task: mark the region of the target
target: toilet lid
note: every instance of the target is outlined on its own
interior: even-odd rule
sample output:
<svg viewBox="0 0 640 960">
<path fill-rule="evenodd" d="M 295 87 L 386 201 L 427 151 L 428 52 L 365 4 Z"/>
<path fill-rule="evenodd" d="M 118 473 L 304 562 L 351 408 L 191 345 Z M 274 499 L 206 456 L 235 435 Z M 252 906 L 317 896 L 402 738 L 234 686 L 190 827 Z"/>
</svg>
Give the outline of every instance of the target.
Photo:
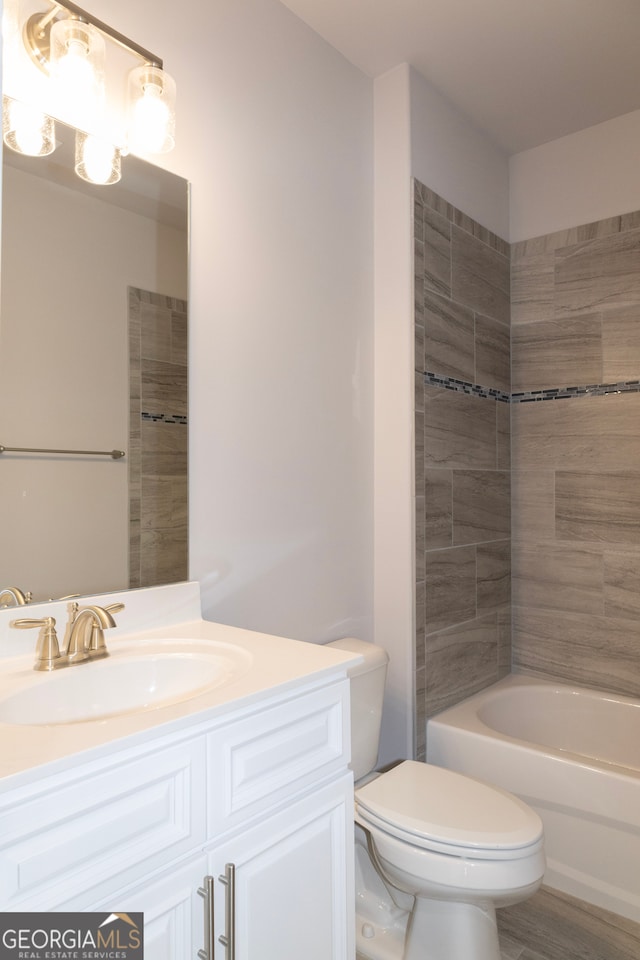
<svg viewBox="0 0 640 960">
<path fill-rule="evenodd" d="M 372 821 L 398 836 L 407 835 L 407 840 L 426 847 L 433 841 L 441 845 L 507 853 L 539 842 L 542 836 L 542 822 L 536 813 L 516 797 L 499 788 L 444 768 L 415 761 L 405 761 L 356 790 L 356 808 L 366 822 L 368 812 Z"/>
</svg>

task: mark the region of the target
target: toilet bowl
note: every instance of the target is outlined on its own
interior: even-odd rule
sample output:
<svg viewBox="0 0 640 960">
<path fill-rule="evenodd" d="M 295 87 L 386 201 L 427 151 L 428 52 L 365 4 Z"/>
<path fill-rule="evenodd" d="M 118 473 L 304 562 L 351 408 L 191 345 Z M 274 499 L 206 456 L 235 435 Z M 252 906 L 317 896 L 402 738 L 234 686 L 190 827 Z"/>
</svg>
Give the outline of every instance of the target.
<svg viewBox="0 0 640 960">
<path fill-rule="evenodd" d="M 369 853 L 383 880 L 392 887 L 416 898 L 407 925 L 402 960 L 496 960 L 500 957 L 495 908 L 523 900 L 538 889 L 544 870 L 542 824 L 536 813 L 512 795 L 484 783 L 438 767 L 407 760 L 355 791 L 355 820 L 369 836 Z"/>
<path fill-rule="evenodd" d="M 383 773 L 371 775 L 374 738 L 376 755 L 387 657 L 379 647 L 347 638 L 334 645 L 364 655 L 363 663 L 350 670 L 352 705 L 352 747 L 355 788 L 356 856 L 356 938 L 358 955 L 368 960 L 500 960 L 495 908 L 521 901 L 535 892 L 541 883 L 545 867 L 542 824 L 538 815 L 518 798 L 494 786 L 436 766 L 410 760 L 402 762 Z"/>
</svg>

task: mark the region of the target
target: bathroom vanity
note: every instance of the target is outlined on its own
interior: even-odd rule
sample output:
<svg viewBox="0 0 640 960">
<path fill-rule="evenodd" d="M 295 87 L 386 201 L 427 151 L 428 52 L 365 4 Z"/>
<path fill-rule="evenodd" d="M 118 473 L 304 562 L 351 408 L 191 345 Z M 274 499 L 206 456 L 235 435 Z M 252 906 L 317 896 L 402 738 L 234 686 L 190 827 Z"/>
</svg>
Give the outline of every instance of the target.
<svg viewBox="0 0 640 960">
<path fill-rule="evenodd" d="M 202 621 L 197 584 L 184 584 L 86 600 L 102 604 L 124 599 L 127 608 L 118 615 L 118 627 L 105 633 L 111 656 L 105 661 L 32 676 L 33 639 L 7 625 L 25 610 L 0 610 L 0 910 L 144 912 L 146 960 L 224 960 L 347 960 L 353 956 L 353 788 L 349 762 L 349 685 L 346 670 L 354 655 Z M 126 680 L 154 660 L 170 664 L 169 674 L 179 678 L 193 662 L 202 678 L 164 700 L 152 691 L 142 707 L 132 703 Z M 49 686 L 69 676 L 65 698 L 77 683 L 76 713 L 51 722 Z M 208 645 L 224 661 L 226 647 L 233 648 L 232 666 L 216 680 L 207 674 Z M 98 702 L 80 692 L 90 678 L 114 686 L 113 702 Z M 119 706 L 118 689 L 124 687 L 126 706 Z M 63 625 L 66 605 L 62 602 L 56 611 Z M 56 616 L 55 604 L 46 604 L 47 615 Z M 38 712 L 38 686 L 45 706 Z M 40 604 L 26 610 L 36 617 Z"/>
</svg>

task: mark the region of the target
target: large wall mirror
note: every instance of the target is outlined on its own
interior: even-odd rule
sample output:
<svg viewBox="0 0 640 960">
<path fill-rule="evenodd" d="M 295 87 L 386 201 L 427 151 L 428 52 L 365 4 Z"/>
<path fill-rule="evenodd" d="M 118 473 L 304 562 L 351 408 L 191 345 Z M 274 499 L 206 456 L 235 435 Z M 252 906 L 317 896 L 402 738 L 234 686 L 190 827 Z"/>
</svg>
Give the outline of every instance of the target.
<svg viewBox="0 0 640 960">
<path fill-rule="evenodd" d="M 187 373 L 188 187 L 186 181 L 132 156 L 123 159 L 121 183 L 108 186 L 89 185 L 74 174 L 74 131 L 57 124 L 58 149 L 48 158 L 23 157 L 4 147 L 3 162 L 0 327 L 0 459 L 1 536 L 0 541 L 0 587 L 11 585 L 31 591 L 35 600 L 174 582 L 187 578 Z M 109 456 L 111 450 L 124 450 L 123 458 Z"/>
</svg>

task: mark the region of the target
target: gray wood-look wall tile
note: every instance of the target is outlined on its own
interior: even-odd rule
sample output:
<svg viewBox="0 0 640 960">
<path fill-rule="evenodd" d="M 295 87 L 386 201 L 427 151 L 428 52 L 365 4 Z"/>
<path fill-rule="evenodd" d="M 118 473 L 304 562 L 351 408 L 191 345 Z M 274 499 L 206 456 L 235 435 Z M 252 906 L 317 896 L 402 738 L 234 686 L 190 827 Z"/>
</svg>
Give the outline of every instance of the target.
<svg viewBox="0 0 640 960">
<path fill-rule="evenodd" d="M 511 467 L 511 409 L 510 404 L 502 402 L 495 402 L 496 420 L 496 440 L 497 444 L 496 451 L 496 467 L 500 470 L 509 470 Z"/>
<path fill-rule="evenodd" d="M 426 543 L 425 539 L 426 531 L 425 508 L 425 500 L 424 496 L 417 496 L 415 499 L 415 532 L 416 544 L 415 567 L 415 575 L 418 582 L 424 580 L 425 572 L 425 555 Z"/>
<path fill-rule="evenodd" d="M 461 699 L 504 674 L 510 661 L 508 501 L 496 468 L 506 476 L 510 465 L 510 418 L 508 404 L 440 387 L 425 386 L 422 395 L 416 382 L 416 413 L 424 412 L 424 497 L 416 486 L 416 653 L 415 658 L 416 756 L 423 757 L 426 715 Z M 509 245 L 416 180 L 414 220 L 415 314 L 415 367 L 441 376 L 509 391 Z M 453 469 L 467 471 L 458 481 L 459 533 L 486 541 L 488 534 L 499 541 L 453 547 Z M 416 419 L 416 482 L 423 459 L 419 423 Z M 453 291 L 453 238 L 455 234 L 458 295 Z M 488 506 L 482 507 L 480 493 L 488 491 Z M 496 515 L 501 506 L 506 509 L 506 523 Z M 492 473 L 483 488 L 484 470 Z M 478 603 L 482 617 L 476 620 Z"/>
<path fill-rule="evenodd" d="M 503 539 L 510 536 L 510 479 L 508 471 L 453 470 L 453 544 L 477 543 L 482 541 Z"/>
<path fill-rule="evenodd" d="M 476 615 L 476 550 L 475 545 L 427 552 L 425 559 L 425 596 L 426 628 L 427 634 L 440 630 L 458 623 L 473 619 Z"/>
<path fill-rule="evenodd" d="M 162 529 L 142 530 L 141 537 L 141 586 L 154 585 L 175 582 L 177 575 L 184 579 L 188 577 L 188 546 L 186 530 Z"/>
<path fill-rule="evenodd" d="M 496 465 L 496 416 L 493 402 L 453 391 L 427 386 L 425 390 L 425 464 L 426 468 L 441 467 L 450 467 L 494 469 Z"/>
<path fill-rule="evenodd" d="M 602 314 L 602 346 L 603 378 L 604 382 L 614 382 L 638 379 L 640 375 L 640 301 L 634 305 L 607 309 Z"/>
<path fill-rule="evenodd" d="M 142 396 L 143 409 L 151 413 L 159 412 L 183 416 L 187 415 L 187 398 L 188 394 L 187 381 L 187 368 L 182 365 L 143 358 L 141 364 Z"/>
<path fill-rule="evenodd" d="M 475 352 L 474 316 L 473 311 L 439 295 L 427 292 L 424 301 L 424 369 L 441 375 L 474 382 Z"/>
<path fill-rule="evenodd" d="M 141 303 L 140 308 L 142 358 L 160 361 L 172 362 L 172 323 L 171 312 L 168 308 L 162 309 L 153 304 Z"/>
<path fill-rule="evenodd" d="M 593 471 L 608 471 L 614 463 L 617 470 L 634 470 L 640 465 L 640 432 L 637 426 L 640 413 L 640 394 L 629 393 L 565 400 L 513 404 L 511 413 L 513 469 L 519 470 L 563 469 Z"/>
<path fill-rule="evenodd" d="M 511 474 L 512 536 L 514 543 L 518 540 L 532 540 L 539 539 L 550 540 L 555 537 L 555 472 L 551 470 L 544 471 L 534 470 L 514 470 Z"/>
<path fill-rule="evenodd" d="M 453 541 L 452 520 L 452 471 L 444 469 L 426 469 L 425 475 L 424 515 L 425 521 L 425 545 L 427 550 L 451 546 Z"/>
<path fill-rule="evenodd" d="M 424 413 L 424 378 L 422 373 L 417 370 L 414 373 L 414 410 L 419 413 Z M 424 438 L 422 441 L 424 447 Z"/>
<path fill-rule="evenodd" d="M 593 541 L 636 544 L 640 541 L 640 472 L 603 474 L 566 471 L 557 471 L 555 496 L 556 512 L 556 536 L 566 540 Z"/>
<path fill-rule="evenodd" d="M 425 336 L 423 319 L 422 317 L 422 322 L 415 324 L 414 351 L 414 367 L 416 372 L 422 373 L 426 370 L 424 358 L 424 340 Z"/>
<path fill-rule="evenodd" d="M 187 416 L 187 305 L 184 301 L 129 287 L 130 419 L 129 458 L 129 499 L 130 503 L 129 556 L 130 587 L 136 587 L 185 580 L 188 576 L 187 532 L 188 528 L 187 442 L 188 434 L 186 424 L 141 419 L 141 411 L 164 416 Z"/>
<path fill-rule="evenodd" d="M 453 225 L 452 230 L 452 296 L 454 300 L 467 306 L 481 314 L 499 320 L 508 325 L 510 321 L 510 267 L 509 260 L 479 240 Z"/>
<path fill-rule="evenodd" d="M 151 529 L 159 527 L 166 529 L 186 527 L 188 516 L 187 506 L 188 500 L 188 484 L 185 476 L 147 476 L 143 475 L 141 483 L 142 497 L 145 503 L 145 511 L 142 520 L 142 529 Z"/>
<path fill-rule="evenodd" d="M 604 611 L 607 616 L 619 618 L 628 618 L 636 622 L 640 622 L 640 552 L 618 552 L 610 550 L 604 550 Z"/>
<path fill-rule="evenodd" d="M 597 384 L 603 382 L 602 357 L 602 327 L 600 314 L 587 314 L 581 317 L 522 324 L 512 329 L 512 382 L 514 391 L 532 391 L 562 386 Z"/>
<path fill-rule="evenodd" d="M 512 650 L 512 615 L 511 604 L 508 604 L 498 611 L 497 617 L 498 625 L 498 679 L 510 674 L 511 670 Z"/>
<path fill-rule="evenodd" d="M 514 605 L 512 609 L 513 635 L 513 666 L 518 670 L 633 696 L 640 696 L 640 666 L 637 644 L 637 624 L 630 620 L 564 610 L 550 611 Z"/>
<path fill-rule="evenodd" d="M 433 291 L 451 297 L 451 225 L 448 219 L 430 208 L 425 206 L 423 216 L 423 236 L 424 242 L 423 265 L 423 273 L 425 290 Z"/>
<path fill-rule="evenodd" d="M 174 309 L 171 312 L 171 360 L 173 363 L 180 364 L 186 367 L 188 363 L 188 325 L 187 314 Z"/>
<path fill-rule="evenodd" d="M 552 541 L 541 542 L 533 540 L 524 542 L 513 541 L 512 576 L 513 603 L 517 605 L 552 610 L 562 610 L 598 614 L 604 614 L 603 592 L 604 574 L 602 551 L 598 549 L 576 548 Z"/>
<path fill-rule="evenodd" d="M 640 466 L 640 394 L 627 394 L 512 405 L 513 656 L 515 668 L 634 695 L 640 691 L 636 636 L 640 622 Z M 640 212 L 636 212 L 512 245 L 512 390 L 524 390 L 640 379 Z"/>
<path fill-rule="evenodd" d="M 497 616 L 492 614 L 465 623 L 461 623 L 446 631 L 427 635 L 426 644 L 428 668 L 426 696 L 428 717 L 465 698 L 496 681 L 498 676 L 497 667 L 498 645 Z"/>
<path fill-rule="evenodd" d="M 477 610 L 479 615 L 503 608 L 511 602 L 511 540 L 505 540 L 478 544 L 476 549 L 477 571 Z"/>
<path fill-rule="evenodd" d="M 161 423 L 143 422 L 142 426 L 141 469 L 142 476 L 146 475 L 179 477 L 185 475 L 187 468 L 187 430 L 185 426 Z"/>
<path fill-rule="evenodd" d="M 416 409 L 414 414 L 415 424 L 415 455 L 414 464 L 415 494 L 422 495 L 424 488 L 425 450 L 425 443 L 427 438 L 425 436 L 425 413 Z"/>
<path fill-rule="evenodd" d="M 502 323 L 491 318 L 476 315 L 475 324 L 475 382 L 484 385 L 488 385 L 508 393 L 511 386 L 510 363 L 510 334 L 509 327 Z"/>
<path fill-rule="evenodd" d="M 511 267 L 511 324 L 515 326 L 523 323 L 544 321 L 553 318 L 555 303 L 555 255 L 551 252 L 514 260 Z"/>
<path fill-rule="evenodd" d="M 568 316 L 606 306 L 621 305 L 640 301 L 640 272 L 637 267 L 640 254 L 640 230 L 632 230 L 625 233 L 614 234 L 608 237 L 576 244 L 556 251 L 555 294 L 555 312 L 557 317 Z"/>
</svg>

